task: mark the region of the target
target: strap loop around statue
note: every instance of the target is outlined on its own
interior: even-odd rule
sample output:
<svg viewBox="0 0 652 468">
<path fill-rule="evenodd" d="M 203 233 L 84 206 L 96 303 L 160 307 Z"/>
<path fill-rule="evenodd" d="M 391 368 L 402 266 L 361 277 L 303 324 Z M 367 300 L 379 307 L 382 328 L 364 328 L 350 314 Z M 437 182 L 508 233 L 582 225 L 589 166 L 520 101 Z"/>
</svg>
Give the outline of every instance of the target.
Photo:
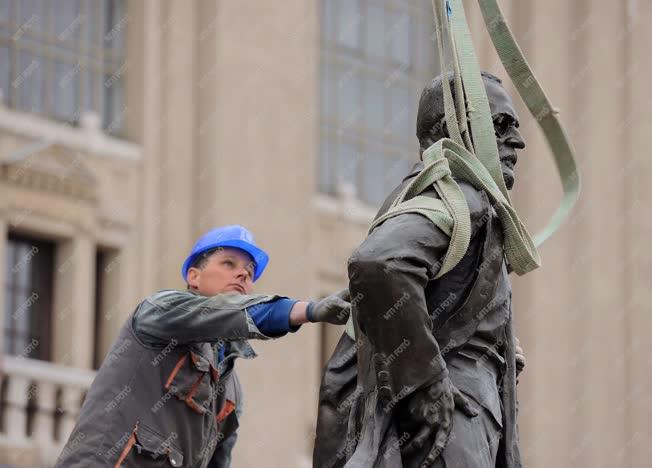
<svg viewBox="0 0 652 468">
<path fill-rule="evenodd" d="M 571 144 L 558 118 L 558 113 L 546 95 L 531 69 L 503 16 L 496 0 L 479 0 L 480 8 L 488 31 L 495 48 L 512 82 L 524 102 L 542 130 L 551 150 L 563 188 L 563 197 L 557 209 L 547 224 L 535 237 L 535 245 L 539 246 L 559 229 L 578 200 L 581 189 L 581 179 Z M 463 8 L 460 0 L 454 0 L 454 8 L 458 3 L 463 13 Z"/>
<path fill-rule="evenodd" d="M 441 140 L 424 152 L 424 162 L 428 157 L 432 161 L 397 198 L 388 212 L 375 221 L 370 230 L 386 219 L 401 213 L 412 212 L 424 215 L 452 239 L 440 275 L 450 270 L 461 258 L 468 247 L 466 224 L 470 236 L 470 218 L 460 208 L 459 188 L 451 176 L 462 179 L 487 192 L 499 216 L 505 232 L 505 255 L 516 274 L 524 274 L 541 265 L 536 248 L 560 228 L 578 199 L 580 191 L 580 177 L 572 148 L 553 107 L 536 79 L 509 29 L 495 0 L 478 0 L 488 32 L 504 66 L 522 98 L 542 129 L 552 151 L 562 184 L 564 193 L 560 205 L 544 229 L 533 240 L 513 208 L 502 175 L 488 102 L 461 0 L 432 0 L 435 20 L 438 48 L 443 77 L 442 81 L 447 127 L 452 139 Z M 444 50 L 445 44 L 450 54 L 456 94 L 453 98 L 449 83 Z M 441 200 L 419 195 L 430 186 L 434 187 Z M 447 160 L 451 175 L 441 172 L 442 160 Z M 347 333 L 355 340 L 351 318 L 346 327 Z M 471 142 L 468 125 L 475 139 Z"/>
</svg>

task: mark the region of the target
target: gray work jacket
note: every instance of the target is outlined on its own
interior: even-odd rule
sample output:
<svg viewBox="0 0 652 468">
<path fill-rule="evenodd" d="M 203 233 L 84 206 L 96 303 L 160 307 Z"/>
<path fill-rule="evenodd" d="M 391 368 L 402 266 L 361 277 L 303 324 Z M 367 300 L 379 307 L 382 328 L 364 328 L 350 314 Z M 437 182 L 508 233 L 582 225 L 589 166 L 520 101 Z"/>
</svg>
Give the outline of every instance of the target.
<svg viewBox="0 0 652 468">
<path fill-rule="evenodd" d="M 68 468 L 107 467 L 229 467 L 230 451 L 235 441 L 241 389 L 232 365 L 236 357 L 252 358 L 256 355 L 245 339 L 270 339 L 260 332 L 246 311 L 248 307 L 280 298 L 279 296 L 223 294 L 211 297 L 204 297 L 188 291 L 165 290 L 152 295 L 139 304 L 123 326 L 87 394 L 76 424 L 55 466 Z M 226 344 L 228 352 L 219 364 L 216 358 L 217 346 Z"/>
</svg>

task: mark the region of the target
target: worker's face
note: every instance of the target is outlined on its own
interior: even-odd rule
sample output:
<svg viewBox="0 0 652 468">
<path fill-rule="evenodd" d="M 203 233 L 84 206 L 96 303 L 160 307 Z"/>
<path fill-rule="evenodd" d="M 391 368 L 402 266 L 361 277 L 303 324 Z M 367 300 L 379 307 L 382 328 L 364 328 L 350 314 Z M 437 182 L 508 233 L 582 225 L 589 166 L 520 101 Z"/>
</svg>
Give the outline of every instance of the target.
<svg viewBox="0 0 652 468">
<path fill-rule="evenodd" d="M 226 293 L 245 294 L 251 294 L 253 286 L 254 263 L 251 256 L 242 250 L 234 248 L 225 247 L 214 252 L 208 259 L 206 265 L 202 268 L 191 267 L 188 271 L 187 282 L 190 288 L 202 295 L 209 296 Z"/>
<path fill-rule="evenodd" d="M 518 157 L 516 150 L 525 148 L 525 143 L 518 130 L 519 122 L 512 100 L 505 90 L 500 84 L 490 80 L 484 80 L 489 104 L 492 115 L 498 150 L 503 176 L 507 189 L 511 189 L 514 184 L 514 172 Z"/>
</svg>

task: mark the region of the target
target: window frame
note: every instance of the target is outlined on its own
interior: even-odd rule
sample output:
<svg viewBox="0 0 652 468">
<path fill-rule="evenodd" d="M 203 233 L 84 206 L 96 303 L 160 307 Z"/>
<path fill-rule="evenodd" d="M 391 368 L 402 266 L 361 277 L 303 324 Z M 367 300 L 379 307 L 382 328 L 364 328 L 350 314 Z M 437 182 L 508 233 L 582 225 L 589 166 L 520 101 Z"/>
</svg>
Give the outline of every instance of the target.
<svg viewBox="0 0 652 468">
<path fill-rule="evenodd" d="M 5 301 L 5 317 L 3 325 L 3 352 L 12 355 L 19 356 L 25 350 L 16 348 L 21 336 L 29 345 L 34 338 L 38 341 L 36 357 L 31 355 L 25 357 L 49 361 L 52 357 L 52 333 L 54 278 L 56 243 L 47 240 L 18 233 L 10 232 L 6 239 L 7 251 L 6 274 L 4 287 L 6 296 Z M 34 307 L 29 311 L 31 315 L 27 334 L 16 329 L 15 325 L 7 327 L 7 323 L 11 323 L 17 307 L 22 305 L 16 302 L 21 293 L 29 293 L 30 298 L 34 293 L 38 294 Z M 17 284 L 12 270 L 22 259 L 17 258 L 19 250 L 18 245 L 37 247 L 38 252 L 27 261 L 36 263 L 30 268 L 31 275 L 28 279 L 29 285 Z M 34 320 L 34 314 L 38 315 L 38 320 Z M 39 323 L 34 331 L 34 323 Z"/>
<path fill-rule="evenodd" d="M 415 125 L 418 100 L 423 86 L 438 74 L 439 67 L 434 44 L 434 28 L 430 3 L 425 0 L 386 0 L 378 1 L 358 0 L 357 18 L 361 18 L 357 27 L 357 49 L 338 42 L 337 33 L 340 0 L 321 0 L 320 69 L 319 99 L 320 105 L 320 142 L 317 168 L 318 192 L 335 195 L 342 180 L 343 164 L 341 146 L 350 145 L 354 146 L 357 160 L 351 163 L 355 168 L 350 178 L 360 200 L 370 205 L 379 205 L 390 188 L 394 187 L 418 160 L 418 142 L 415 135 Z M 381 6 L 383 25 L 387 26 L 387 14 L 408 15 L 408 41 L 411 59 L 407 65 L 394 61 L 387 51 L 382 58 L 371 56 L 367 42 L 371 36 L 367 32 L 370 9 Z M 399 90 L 407 90 L 408 98 L 405 102 L 405 115 L 395 123 L 401 129 L 393 131 L 387 128 L 392 121 L 389 116 L 396 118 L 390 92 L 383 92 L 381 108 L 383 115 L 381 122 L 383 131 L 372 128 L 364 120 L 366 109 L 365 103 L 367 88 L 364 83 L 374 80 L 382 82 L 386 89 L 394 85 Z M 355 96 L 356 102 L 351 109 L 361 109 L 359 118 L 341 115 L 338 103 L 341 97 L 337 88 L 342 86 L 338 76 L 344 76 L 339 69 L 356 76 L 361 90 Z M 375 184 L 365 182 L 369 169 L 376 163 L 376 159 L 381 160 L 381 171 L 384 177 Z M 429 63 L 423 63 L 424 56 L 430 58 Z M 375 185 L 379 185 L 378 189 L 370 191 Z M 390 44 L 383 44 L 384 49 L 388 48 Z"/>
<path fill-rule="evenodd" d="M 84 112 L 93 112 L 99 116 L 102 128 L 109 134 L 119 138 L 125 137 L 126 59 L 126 29 L 129 22 L 127 2 L 123 0 L 79 0 L 77 18 L 61 33 L 54 32 L 54 2 L 44 2 L 43 26 L 36 30 L 26 26 L 33 16 L 20 25 L 21 5 L 19 0 L 8 0 L 10 5 L 10 14 L 7 22 L 0 19 L 0 47 L 4 47 L 9 52 L 10 74 L 7 86 L 8 94 L 3 90 L 5 105 L 14 110 L 32 113 L 75 126 L 79 125 Z M 23 67 L 19 59 L 21 53 L 27 53 L 38 59 L 43 69 L 43 105 L 39 110 L 27 109 L 19 102 L 20 82 L 30 78 L 24 74 L 31 64 Z M 64 64 L 65 70 L 63 77 L 74 71 L 68 81 L 77 80 L 75 92 L 75 109 L 71 115 L 63 116 L 55 107 L 54 90 L 64 79 L 55 77 L 55 69 L 58 64 Z M 90 23 L 87 19 L 89 1 L 95 4 L 94 24 L 96 29 L 93 39 L 88 37 L 87 28 Z M 121 104 L 119 109 L 111 109 L 107 115 L 110 104 L 108 99 L 112 92 L 121 92 Z M 121 19 L 106 23 L 115 2 L 120 2 Z M 63 33 L 81 17 L 81 23 L 76 32 L 61 40 Z M 106 36 L 120 24 L 110 43 L 106 44 Z M 90 103 L 86 102 L 89 77 L 91 84 Z M 113 46 L 118 43 L 122 45 L 121 49 Z M 115 38 L 116 33 L 122 36 Z"/>
</svg>

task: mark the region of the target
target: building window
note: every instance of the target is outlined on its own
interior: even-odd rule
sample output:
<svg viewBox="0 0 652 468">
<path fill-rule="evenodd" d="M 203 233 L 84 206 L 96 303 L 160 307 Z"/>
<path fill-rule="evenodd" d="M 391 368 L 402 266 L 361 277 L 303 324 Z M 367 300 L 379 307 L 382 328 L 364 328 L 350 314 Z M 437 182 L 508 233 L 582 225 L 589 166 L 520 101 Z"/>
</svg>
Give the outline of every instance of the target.
<svg viewBox="0 0 652 468">
<path fill-rule="evenodd" d="M 52 303 L 54 260 L 54 243 L 21 236 L 9 235 L 6 263 L 5 307 L 4 320 L 4 353 L 30 358 L 46 360 L 50 360 Z"/>
<path fill-rule="evenodd" d="M 116 300 L 115 292 L 118 291 L 121 272 L 122 262 L 119 249 L 101 246 L 96 249 L 95 288 L 95 309 L 94 332 L 94 345 L 93 368 L 98 370 L 110 348 L 112 341 L 110 325 L 120 305 Z"/>
<path fill-rule="evenodd" d="M 343 184 L 353 187 L 361 201 L 377 206 L 418 159 L 418 144 L 415 134 L 416 110 L 421 89 L 437 74 L 438 67 L 433 39 L 434 26 L 430 0 L 322 0 L 320 93 L 321 115 L 319 186 L 321 192 L 336 193 Z"/>
<path fill-rule="evenodd" d="M 0 0 L 0 84 L 5 105 L 15 109 L 44 115 L 77 125 L 83 112 L 92 111 L 101 117 L 103 128 L 110 134 L 119 135 L 123 134 L 124 106 L 124 73 L 127 68 L 124 61 L 124 41 L 128 21 L 123 0 Z"/>
</svg>

